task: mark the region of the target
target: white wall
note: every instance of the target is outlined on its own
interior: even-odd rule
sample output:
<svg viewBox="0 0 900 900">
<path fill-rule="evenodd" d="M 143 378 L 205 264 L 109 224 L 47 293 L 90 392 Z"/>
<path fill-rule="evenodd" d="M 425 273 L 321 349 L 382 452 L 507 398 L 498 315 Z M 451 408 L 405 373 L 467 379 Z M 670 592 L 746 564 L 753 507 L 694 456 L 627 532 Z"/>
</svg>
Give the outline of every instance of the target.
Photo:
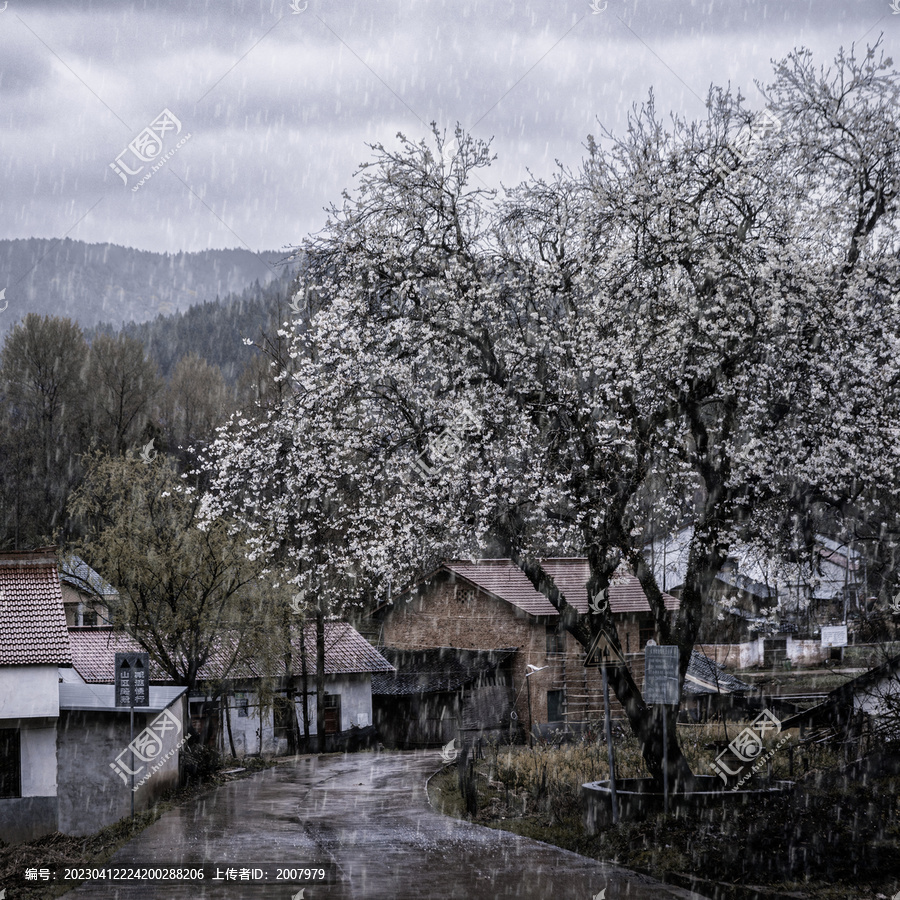
<svg viewBox="0 0 900 900">
<path fill-rule="evenodd" d="M 55 723 L 48 727 L 35 727 L 23 726 L 20 732 L 21 762 L 21 779 L 22 797 L 40 796 L 45 797 L 57 795 L 57 729 Z"/>
<path fill-rule="evenodd" d="M 58 717 L 59 711 L 58 670 L 57 666 L 0 666 L 0 719 L 10 719 L 40 717 Z"/>
<path fill-rule="evenodd" d="M 339 694 L 341 698 L 341 720 L 340 727 L 342 731 L 349 730 L 352 726 L 371 725 L 373 721 L 372 710 L 371 675 L 348 674 L 336 676 L 326 676 L 325 692 L 331 694 Z M 316 696 L 311 696 L 306 699 L 310 725 L 310 734 L 317 734 L 316 711 Z M 298 715 L 302 733 L 302 710 L 299 697 L 297 701 Z M 363 722 L 358 721 L 360 716 L 365 717 Z"/>
<path fill-rule="evenodd" d="M 354 726 L 372 725 L 373 720 L 372 709 L 371 676 L 367 674 L 352 674 L 348 675 L 326 676 L 325 693 L 341 695 L 341 717 L 340 728 L 343 732 Z M 256 692 L 245 691 L 248 701 L 248 717 L 239 717 L 234 696 L 228 696 L 231 731 L 237 755 L 258 754 L 260 745 L 257 731 L 260 727 L 260 714 Z M 276 740 L 274 736 L 274 715 L 270 708 L 262 714 L 262 751 L 264 755 L 287 753 L 287 740 L 280 738 Z M 316 699 L 313 694 L 307 698 L 310 735 L 317 734 Z M 295 699 L 299 732 L 303 736 L 302 696 Z M 230 753 L 227 729 L 223 722 L 225 752 Z M 310 678 L 310 689 L 313 690 L 314 680 Z"/>
<path fill-rule="evenodd" d="M 801 665 L 813 665 L 822 662 L 830 657 L 830 647 L 823 647 L 820 640 L 798 640 L 788 637 L 787 646 L 788 658 L 794 663 Z"/>
<path fill-rule="evenodd" d="M 765 636 L 758 639 L 739 644 L 695 644 L 694 649 L 728 667 L 750 668 L 764 665 L 764 648 Z M 829 657 L 829 648 L 823 648 L 819 640 L 797 640 L 787 635 L 786 644 L 787 658 L 795 665 L 817 665 Z"/>
</svg>

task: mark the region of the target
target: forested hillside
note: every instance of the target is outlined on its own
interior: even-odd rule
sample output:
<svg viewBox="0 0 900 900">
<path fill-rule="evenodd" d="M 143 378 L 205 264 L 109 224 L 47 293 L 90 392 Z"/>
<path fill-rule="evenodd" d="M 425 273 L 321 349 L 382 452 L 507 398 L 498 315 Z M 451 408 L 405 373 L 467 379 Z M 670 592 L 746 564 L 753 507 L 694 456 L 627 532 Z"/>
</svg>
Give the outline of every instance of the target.
<svg viewBox="0 0 900 900">
<path fill-rule="evenodd" d="M 0 288 L 5 289 L 5 300 L 9 305 L 0 316 L 0 334 L 29 313 L 67 316 L 86 328 L 105 321 L 119 326 L 132 321 L 141 322 L 240 291 L 257 282 L 264 285 L 281 275 L 278 263 L 285 255 L 278 252 L 254 253 L 243 248 L 172 254 L 148 252 L 110 244 L 90 244 L 69 239 L 28 239 L 0 240 Z"/>
<path fill-rule="evenodd" d="M 292 272 L 285 269 L 277 279 L 263 286 L 256 283 L 239 293 L 194 305 L 184 311 L 168 315 L 158 315 L 150 321 L 126 324 L 122 329 L 123 333 L 140 341 L 157 364 L 161 375 L 166 378 L 171 376 L 179 359 L 191 351 L 221 370 L 227 382 L 234 383 L 254 351 L 243 342 L 245 338 L 256 340 L 262 330 L 269 329 L 280 303 L 285 310 L 293 277 Z M 89 341 L 98 333 L 114 334 L 121 329 L 109 323 L 105 323 L 85 333 Z"/>
<path fill-rule="evenodd" d="M 270 357 L 285 360 L 277 330 L 289 318 L 293 276 L 283 267 L 278 278 L 263 286 L 257 283 L 240 292 L 142 323 L 105 324 L 86 330 L 73 317 L 28 313 L 5 334 L 0 352 L 0 542 L 0 549 L 15 549 L 75 539 L 79 528 L 66 511 L 72 495 L 82 484 L 92 453 L 138 456 L 145 447 L 148 459 L 165 453 L 182 472 L 190 469 L 191 447 L 203 446 L 233 411 L 252 415 L 257 401 L 284 387 L 275 383 Z"/>
</svg>

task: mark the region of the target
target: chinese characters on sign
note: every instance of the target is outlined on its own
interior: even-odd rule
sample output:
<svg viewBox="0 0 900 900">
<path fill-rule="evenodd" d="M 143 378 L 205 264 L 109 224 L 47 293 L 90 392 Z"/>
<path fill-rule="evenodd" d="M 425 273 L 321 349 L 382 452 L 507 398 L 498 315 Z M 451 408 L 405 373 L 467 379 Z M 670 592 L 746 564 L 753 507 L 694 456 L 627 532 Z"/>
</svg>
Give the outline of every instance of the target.
<svg viewBox="0 0 900 900">
<path fill-rule="evenodd" d="M 117 707 L 149 707 L 149 653 L 115 653 L 115 703 Z"/>
<path fill-rule="evenodd" d="M 680 703 L 679 676 L 679 647 L 666 645 L 668 646 L 645 646 L 645 667 L 643 693 L 645 704 L 655 704 L 674 705 Z"/>
<path fill-rule="evenodd" d="M 821 629 L 821 646 L 842 647 L 847 646 L 848 640 L 847 625 L 839 626 L 823 626 Z"/>
</svg>

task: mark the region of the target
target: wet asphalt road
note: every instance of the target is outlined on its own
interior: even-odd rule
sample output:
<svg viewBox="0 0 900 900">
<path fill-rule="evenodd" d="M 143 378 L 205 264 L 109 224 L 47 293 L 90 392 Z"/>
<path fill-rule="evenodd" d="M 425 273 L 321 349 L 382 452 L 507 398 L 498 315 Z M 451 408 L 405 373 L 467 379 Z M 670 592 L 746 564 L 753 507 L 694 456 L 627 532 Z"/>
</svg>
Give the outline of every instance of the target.
<svg viewBox="0 0 900 900">
<path fill-rule="evenodd" d="M 333 884 L 266 884 L 193 882 L 186 884 L 87 882 L 64 896 L 74 899 L 88 898 L 154 900 L 158 898 L 280 898 L 290 900 L 304 887 L 303 900 L 436 900 L 493 898 L 591 900 L 605 888 L 604 900 L 670 900 L 674 898 L 702 900 L 699 895 L 535 841 L 442 816 L 428 805 L 424 782 L 441 765 L 438 751 L 298 757 L 253 777 L 228 784 L 171 811 L 115 854 L 106 866 L 184 866 L 200 864 L 271 869 L 275 866 L 304 867 L 332 863 L 338 880 Z"/>
</svg>

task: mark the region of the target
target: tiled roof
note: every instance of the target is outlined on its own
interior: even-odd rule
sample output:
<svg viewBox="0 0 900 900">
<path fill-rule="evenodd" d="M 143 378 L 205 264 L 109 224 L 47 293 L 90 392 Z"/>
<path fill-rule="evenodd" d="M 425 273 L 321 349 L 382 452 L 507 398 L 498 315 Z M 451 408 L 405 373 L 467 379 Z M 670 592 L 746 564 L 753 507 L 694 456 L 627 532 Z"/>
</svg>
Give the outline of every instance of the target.
<svg viewBox="0 0 900 900">
<path fill-rule="evenodd" d="M 455 691 L 491 671 L 516 652 L 515 648 L 499 650 L 464 650 L 455 648 L 444 647 L 413 650 L 403 650 L 392 648 L 381 648 L 381 654 L 396 667 L 396 673 L 377 673 L 372 676 L 372 695 L 406 695 L 424 693 Z"/>
<path fill-rule="evenodd" d="M 394 667 L 348 623 L 325 623 L 325 673 L 330 674 L 392 672 Z M 315 626 L 308 626 L 305 630 L 305 641 L 308 660 L 315 660 Z M 299 638 L 294 641 L 295 652 L 299 654 Z"/>
<path fill-rule="evenodd" d="M 359 674 L 394 671 L 392 665 L 348 623 L 326 622 L 325 627 L 325 675 L 350 674 Z M 202 680 L 222 677 L 230 657 L 230 645 L 212 654 L 210 661 L 200 669 L 198 677 Z M 311 624 L 304 629 L 303 639 L 307 658 L 308 671 L 314 674 L 316 665 L 316 641 L 315 626 Z M 263 674 L 262 668 L 254 659 L 234 668 L 229 677 L 234 678 L 258 677 Z M 298 630 L 292 638 L 293 666 L 295 674 L 299 672 L 301 655 L 301 637 Z"/>
<path fill-rule="evenodd" d="M 537 592 L 521 570 L 508 559 L 490 559 L 473 562 L 467 561 L 449 561 L 443 566 L 473 584 L 533 615 L 554 616 L 559 613 L 543 595 Z M 542 566 L 573 607 L 581 613 L 588 613 L 587 583 L 590 573 L 587 558 L 551 558 L 541 560 Z M 609 590 L 610 609 L 613 613 L 650 612 L 650 605 L 637 578 L 624 572 L 617 572 L 611 580 Z M 663 594 L 666 609 L 676 610 L 680 601 L 668 594 Z"/>
<path fill-rule="evenodd" d="M 142 652 L 143 648 L 131 637 L 107 627 L 95 628 L 69 627 L 69 636 L 73 667 L 87 684 L 112 684 L 114 680 L 114 667 L 116 652 L 127 653 Z M 163 671 L 151 659 L 150 672 L 150 680 L 158 682 L 172 682 L 173 678 Z"/>
<path fill-rule="evenodd" d="M 111 684 L 82 684 L 64 683 L 59 685 L 59 706 L 61 710 L 126 710 L 130 708 L 115 706 L 115 686 Z M 150 686 L 149 691 L 149 707 L 135 707 L 142 712 L 159 712 L 166 708 L 186 691 L 186 687 L 168 687 Z"/>
<path fill-rule="evenodd" d="M 111 683 L 114 679 L 114 661 L 116 652 L 140 652 L 142 648 L 129 636 L 108 628 L 81 628 L 73 627 L 69 629 L 74 668 L 88 684 Z M 325 623 L 325 671 L 327 675 L 393 671 L 392 667 L 351 625 L 344 623 Z M 226 670 L 233 644 L 225 639 L 220 647 L 198 673 L 199 681 L 221 678 Z M 261 667 L 254 659 L 233 668 L 228 676 L 233 679 L 258 677 L 263 674 Z M 315 673 L 316 645 L 314 624 L 305 628 L 305 641 L 309 671 Z M 151 661 L 150 681 L 173 682 L 172 678 Z M 301 643 L 299 632 L 294 638 L 294 669 L 299 669 Z"/>
<path fill-rule="evenodd" d="M 691 658 L 687 670 L 683 689 L 685 694 L 692 695 L 743 693 L 752 690 L 751 686 L 741 681 L 734 676 L 724 671 L 723 667 L 718 664 L 713 660 L 696 651 L 692 651 Z"/>
<path fill-rule="evenodd" d="M 716 579 L 723 583 L 759 598 L 765 600 L 773 599 L 777 596 L 777 592 L 775 588 L 764 583 L 755 581 L 751 578 L 745 575 L 731 571 L 723 571 L 716 574 Z"/>
<path fill-rule="evenodd" d="M 107 582 L 81 558 L 75 554 L 65 557 L 60 567 L 60 577 L 61 581 L 74 587 L 82 592 L 102 596 L 116 596 L 119 592 Z"/>
<path fill-rule="evenodd" d="M 47 665 L 66 666 L 71 665 L 68 636 L 55 552 L 51 549 L 31 552 L 12 552 L 0 553 L 0 665 Z"/>
</svg>

